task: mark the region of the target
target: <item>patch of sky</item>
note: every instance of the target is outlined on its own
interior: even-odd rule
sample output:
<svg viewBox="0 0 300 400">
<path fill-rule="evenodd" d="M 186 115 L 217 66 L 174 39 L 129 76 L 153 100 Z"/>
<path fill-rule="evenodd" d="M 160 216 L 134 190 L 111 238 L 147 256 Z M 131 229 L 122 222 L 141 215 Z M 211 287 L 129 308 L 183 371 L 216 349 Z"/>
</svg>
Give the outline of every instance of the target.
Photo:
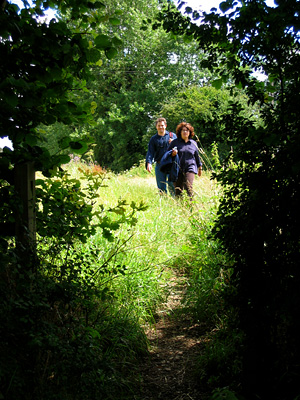
<svg viewBox="0 0 300 400">
<path fill-rule="evenodd" d="M 184 14 L 186 7 L 190 7 L 191 8 L 195 11 L 205 12 L 208 13 L 210 12 L 212 8 L 215 8 L 219 14 L 221 12 L 219 6 L 223 1 L 221 0 L 183 0 L 185 1 L 178 0 L 174 0 L 174 3 L 178 6 L 181 2 L 182 4 L 181 10 Z M 251 74 L 257 79 L 263 81 L 267 79 L 267 76 L 263 73 L 262 69 L 255 71 Z M 266 5 L 269 7 L 276 7 L 274 0 L 265 0 Z M 236 1 L 236 4 L 243 4 L 239 1 Z M 229 10 L 230 13 L 233 10 Z"/>
<path fill-rule="evenodd" d="M 44 22 L 50 22 L 52 18 L 56 19 L 56 12 L 55 10 L 51 8 L 46 8 L 48 9 L 44 10 L 44 15 L 43 17 L 39 17 L 38 20 Z M 18 0 L 11 0 L 10 3 L 15 4 L 21 9 L 25 7 L 32 7 L 33 3 L 34 2 L 30 1 L 24 0 L 26 1 Z"/>
<path fill-rule="evenodd" d="M 209 12 L 212 8 L 216 8 L 219 12 L 220 11 L 219 6 L 222 1 L 220 0 L 188 0 L 184 1 L 184 7 L 190 7 L 194 10 L 201 11 Z M 270 7 L 275 7 L 274 0 L 266 0 L 265 3 Z M 179 3 L 180 2 L 176 0 L 175 3 Z"/>
</svg>

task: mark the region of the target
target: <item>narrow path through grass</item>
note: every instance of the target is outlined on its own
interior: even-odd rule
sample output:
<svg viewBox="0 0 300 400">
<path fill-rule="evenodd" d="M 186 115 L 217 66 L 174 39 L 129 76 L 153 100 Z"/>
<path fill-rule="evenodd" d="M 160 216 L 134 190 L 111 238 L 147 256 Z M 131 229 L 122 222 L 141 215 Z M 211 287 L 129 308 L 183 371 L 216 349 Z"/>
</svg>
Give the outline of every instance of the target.
<svg viewBox="0 0 300 400">
<path fill-rule="evenodd" d="M 212 245 L 208 238 L 218 201 L 218 189 L 207 172 L 201 178 L 196 177 L 194 185 L 195 193 L 193 204 L 185 197 L 180 199 L 158 194 L 154 177 L 145 172 L 142 166 L 120 175 L 108 174 L 107 184 L 99 188 L 99 205 L 110 208 L 121 200 L 128 204 L 137 204 L 141 202 L 147 206 L 143 211 L 138 212 L 136 224 L 132 227 L 125 226 L 115 233 L 115 242 L 107 243 L 101 232 L 95 238 L 97 245 L 102 250 L 101 257 L 109 259 L 111 267 L 126 266 L 126 273 L 118 275 L 118 279 L 112 279 L 109 284 L 110 291 L 113 295 L 113 300 L 110 304 L 109 312 L 118 321 L 121 313 L 145 330 L 148 341 L 148 355 L 144 356 L 145 352 L 140 353 L 141 346 L 146 351 L 144 338 L 140 344 L 140 336 L 124 338 L 131 345 L 132 352 L 137 351 L 137 358 L 130 360 L 127 371 L 130 376 L 124 384 L 131 394 L 125 393 L 124 398 L 132 400 L 206 400 L 209 396 L 197 384 L 196 364 L 208 338 L 208 325 L 201 307 L 201 324 L 193 322 L 198 319 L 198 310 L 199 292 L 205 294 L 211 288 L 199 287 L 198 282 L 202 280 L 204 267 L 209 265 L 213 256 L 213 264 L 218 261 Z M 190 314 L 183 305 L 186 300 L 191 308 L 197 308 L 197 313 Z M 138 375 L 135 368 L 140 365 L 141 384 L 137 383 Z M 127 243 L 115 253 L 116 243 Z M 208 275 L 208 282 L 212 281 L 213 273 Z M 189 284 L 187 277 L 179 271 L 189 274 Z M 189 290 L 185 299 L 187 286 Z"/>
<path fill-rule="evenodd" d="M 184 313 L 181 303 L 185 290 L 185 277 L 176 274 L 170 281 L 170 292 L 166 303 L 162 305 L 157 322 L 154 327 L 148 328 L 146 332 L 149 341 L 150 349 L 149 355 L 142 366 L 141 371 L 142 380 L 141 393 L 135 398 L 141 400 L 157 400 L 161 399 L 168 400 L 203 400 L 207 399 L 207 395 L 197 386 L 194 375 L 196 357 L 200 352 L 206 337 L 206 332 L 205 327 L 198 324 L 194 324 L 188 314 Z"/>
<path fill-rule="evenodd" d="M 195 255 L 191 243 L 192 238 L 201 241 L 203 247 L 207 243 L 206 232 L 209 228 L 218 198 L 218 192 L 208 173 L 195 180 L 195 205 L 191 208 L 189 202 L 179 201 L 168 196 L 158 196 L 154 176 L 135 176 L 131 170 L 129 175 L 124 175 L 111 179 L 108 189 L 109 204 L 113 203 L 110 195 L 114 194 L 115 198 L 125 198 L 130 202 L 143 200 L 150 207 L 144 212 L 139 214 L 136 229 L 137 234 L 132 242 L 140 252 L 135 264 L 131 261 L 133 271 L 139 270 L 142 260 L 147 261 L 151 255 L 150 269 L 142 275 L 133 275 L 136 279 L 125 284 L 126 276 L 115 291 L 120 297 L 120 303 L 124 304 L 123 287 L 130 287 L 130 296 L 125 299 L 136 312 L 138 303 L 151 310 L 148 317 L 141 313 L 140 318 L 150 324 L 145 329 L 149 344 L 149 353 L 140 366 L 141 382 L 140 393 L 134 393 L 134 400 L 206 400 L 209 396 L 204 390 L 197 386 L 196 369 L 197 359 L 208 339 L 207 324 L 195 324 L 193 318 L 182 305 L 187 285 L 187 277 L 176 271 L 196 268 L 200 261 L 194 262 L 202 254 L 206 257 L 202 247 L 196 250 L 200 253 Z M 160 305 L 156 304 L 161 298 L 165 298 L 165 289 L 168 293 L 166 302 Z M 155 315 L 155 324 L 153 321 L 153 311 Z M 139 284 L 134 283 L 139 277 Z"/>
</svg>

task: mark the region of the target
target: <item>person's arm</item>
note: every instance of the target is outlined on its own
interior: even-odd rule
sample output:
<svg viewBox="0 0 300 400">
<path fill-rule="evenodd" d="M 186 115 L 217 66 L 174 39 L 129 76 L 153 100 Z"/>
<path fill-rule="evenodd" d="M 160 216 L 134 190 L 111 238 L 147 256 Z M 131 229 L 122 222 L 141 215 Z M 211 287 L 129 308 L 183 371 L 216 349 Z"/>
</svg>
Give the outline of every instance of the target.
<svg viewBox="0 0 300 400">
<path fill-rule="evenodd" d="M 177 147 L 176 141 L 175 143 L 174 138 L 169 144 L 168 149 L 167 147 L 167 151 L 172 150 L 175 146 L 177 149 L 176 145 Z"/>
<path fill-rule="evenodd" d="M 146 157 L 146 168 L 149 173 L 153 172 L 152 171 L 152 165 L 154 158 L 155 150 L 154 141 L 153 137 L 149 140 L 148 149 Z"/>
<path fill-rule="evenodd" d="M 202 162 L 199 155 L 199 150 L 197 144 L 195 143 L 197 150 L 195 152 L 195 159 L 198 169 L 198 176 L 201 176 L 202 174 Z"/>
</svg>

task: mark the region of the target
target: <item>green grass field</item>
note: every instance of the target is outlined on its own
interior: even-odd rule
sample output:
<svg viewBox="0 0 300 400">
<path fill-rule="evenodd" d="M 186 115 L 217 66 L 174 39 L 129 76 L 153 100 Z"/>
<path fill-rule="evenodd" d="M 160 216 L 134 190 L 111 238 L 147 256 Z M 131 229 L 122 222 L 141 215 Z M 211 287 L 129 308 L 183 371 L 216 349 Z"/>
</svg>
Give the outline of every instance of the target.
<svg viewBox="0 0 300 400">
<path fill-rule="evenodd" d="M 211 247 L 207 236 L 211 229 L 217 208 L 219 196 L 219 189 L 208 172 L 204 172 L 201 177 L 196 176 L 194 186 L 195 195 L 192 204 L 184 197 L 180 199 L 158 193 L 154 174 L 147 173 L 142 165 L 118 175 L 111 173 L 106 173 L 102 185 L 98 190 L 98 197 L 96 207 L 102 205 L 106 208 L 112 208 L 120 201 L 124 201 L 128 204 L 143 202 L 147 208 L 142 211 L 137 212 L 137 224 L 132 227 L 124 225 L 115 234 L 116 239 L 112 244 L 103 239 L 100 232 L 90 239 L 90 243 L 96 243 L 102 250 L 102 259 L 109 258 L 115 250 L 116 254 L 110 259 L 111 268 L 122 265 L 126 267 L 126 274 L 117 274 L 111 281 L 111 289 L 115 294 L 114 306 L 125 308 L 143 323 L 151 321 L 156 309 L 167 294 L 169 279 L 179 270 L 191 272 L 194 268 L 198 269 L 202 259 L 207 263 L 208 251 Z M 79 170 L 82 166 L 72 164 L 69 169 L 73 177 L 80 177 Z M 120 246 L 119 250 L 115 249 Z"/>
</svg>

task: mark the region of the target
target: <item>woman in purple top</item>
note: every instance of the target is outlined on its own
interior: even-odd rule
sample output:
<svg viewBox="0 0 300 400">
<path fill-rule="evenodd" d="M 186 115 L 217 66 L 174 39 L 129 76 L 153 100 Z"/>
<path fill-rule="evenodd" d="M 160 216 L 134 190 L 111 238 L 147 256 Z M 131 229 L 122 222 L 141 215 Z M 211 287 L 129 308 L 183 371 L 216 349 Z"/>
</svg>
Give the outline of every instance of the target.
<svg viewBox="0 0 300 400">
<path fill-rule="evenodd" d="M 170 143 L 168 150 L 173 149 L 172 155 L 174 158 L 176 154 L 178 154 L 179 160 L 179 172 L 177 180 L 175 183 L 175 195 L 178 196 L 182 194 L 185 189 L 188 195 L 192 200 L 193 194 L 193 184 L 195 175 L 201 176 L 202 172 L 202 163 L 199 154 L 199 150 L 196 142 L 192 139 L 194 135 L 194 129 L 192 125 L 183 121 L 176 128 L 176 132 L 177 138 Z"/>
</svg>

